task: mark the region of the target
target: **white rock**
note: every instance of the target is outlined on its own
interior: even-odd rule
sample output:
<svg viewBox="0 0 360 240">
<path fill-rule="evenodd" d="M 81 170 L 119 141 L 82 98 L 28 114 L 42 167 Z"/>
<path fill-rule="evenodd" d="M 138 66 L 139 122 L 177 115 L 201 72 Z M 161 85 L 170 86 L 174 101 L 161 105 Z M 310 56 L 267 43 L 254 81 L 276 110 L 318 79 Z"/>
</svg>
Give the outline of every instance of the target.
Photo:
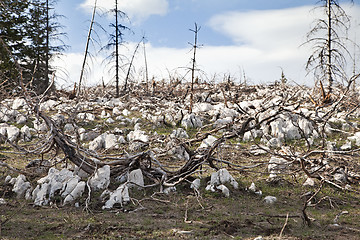
<svg viewBox="0 0 360 240">
<path fill-rule="evenodd" d="M 256 187 L 254 183 L 255 182 L 252 182 L 249 188 L 250 191 L 255 192 L 256 192 Z"/>
<path fill-rule="evenodd" d="M 205 189 L 206 191 L 210 191 L 215 192 L 215 188 L 214 185 L 209 185 L 211 184 L 207 185 Z"/>
<path fill-rule="evenodd" d="M 50 188 L 50 184 L 48 183 L 43 183 L 39 188 L 35 188 L 33 192 L 33 197 L 35 197 L 34 204 L 34 205 L 39 206 L 47 205 L 48 203 L 47 195 L 48 195 Z"/>
<path fill-rule="evenodd" d="M 136 123 L 134 126 L 134 130 L 136 131 L 140 131 L 141 129 L 141 123 Z"/>
<path fill-rule="evenodd" d="M 168 187 L 163 190 L 163 193 L 168 195 L 169 194 L 172 192 L 176 192 L 176 187 L 174 186 L 172 187 Z"/>
<path fill-rule="evenodd" d="M 285 171 L 289 166 L 289 162 L 286 160 L 282 158 L 274 156 L 272 156 L 269 161 L 268 170 L 268 171 L 270 174 L 270 178 L 274 178 L 279 174 Z"/>
<path fill-rule="evenodd" d="M 40 104 L 40 111 L 47 111 L 54 110 L 56 104 L 57 106 L 58 102 L 54 100 L 50 99 L 51 100 L 47 100 L 47 101 Z"/>
<path fill-rule="evenodd" d="M 311 123 L 311 122 L 306 119 L 302 118 L 301 117 L 298 121 L 298 124 L 299 126 L 303 131 L 305 135 L 305 137 L 309 137 L 312 133 L 314 129 L 314 128 Z"/>
<path fill-rule="evenodd" d="M 34 129 L 40 132 L 46 132 L 48 130 L 47 126 L 44 122 L 40 122 L 40 121 L 36 119 L 36 120 L 33 121 L 33 123 Z"/>
<path fill-rule="evenodd" d="M 55 122 L 55 124 L 58 126 L 60 126 L 64 124 L 65 122 L 65 116 L 59 113 L 56 114 L 50 118 Z"/>
<path fill-rule="evenodd" d="M 200 118 L 196 116 L 192 113 L 192 114 L 185 115 L 182 121 L 181 120 L 181 125 L 185 128 L 187 129 L 192 128 L 199 128 L 203 126 L 202 122 Z"/>
<path fill-rule="evenodd" d="M 129 110 L 125 109 L 122 111 L 122 115 L 127 116 L 129 116 L 131 113 Z"/>
<path fill-rule="evenodd" d="M 352 146 L 351 141 L 347 141 L 345 144 L 340 147 L 340 148 L 342 151 L 346 151 L 351 150 Z"/>
<path fill-rule="evenodd" d="M 113 114 L 113 115 L 117 116 L 122 114 L 121 110 L 117 107 L 114 107 L 112 112 Z"/>
<path fill-rule="evenodd" d="M 86 183 L 84 181 L 80 181 L 76 186 L 73 191 L 69 194 L 67 196 L 64 200 L 63 205 L 65 205 L 69 203 L 71 203 L 78 199 L 83 193 L 85 189 Z"/>
<path fill-rule="evenodd" d="M 246 142 L 254 140 L 254 138 L 251 132 L 252 131 L 248 131 L 244 133 L 243 140 L 244 141 Z"/>
<path fill-rule="evenodd" d="M 13 142 L 17 142 L 16 141 L 20 135 L 20 131 L 17 127 L 13 126 L 11 126 L 7 128 L 7 136 L 9 140 L 9 141 Z"/>
<path fill-rule="evenodd" d="M 123 137 L 125 136 L 119 136 L 118 141 L 119 144 L 125 144 L 127 142 L 125 138 Z"/>
<path fill-rule="evenodd" d="M 210 186 L 211 185 L 216 186 L 222 184 L 229 183 L 236 189 L 238 188 L 238 184 L 236 180 L 231 176 L 227 169 L 221 169 L 216 172 L 211 174 Z"/>
<path fill-rule="evenodd" d="M 28 200 L 32 200 L 32 194 L 33 188 L 31 187 L 27 189 L 25 195 L 25 199 Z"/>
<path fill-rule="evenodd" d="M 26 100 L 23 98 L 16 98 L 13 100 L 12 109 L 17 110 L 24 107 L 26 104 Z"/>
<path fill-rule="evenodd" d="M 97 171 L 95 172 L 94 176 L 89 179 L 89 184 L 92 190 L 95 191 L 106 189 L 109 186 L 110 182 L 110 166 L 108 165 L 106 165 L 101 168 L 97 169 Z"/>
<path fill-rule="evenodd" d="M 250 153 L 254 155 L 254 156 L 258 156 L 259 155 L 269 153 L 266 151 L 270 151 L 270 148 L 269 148 L 265 146 L 261 146 L 262 148 L 257 147 L 259 146 L 253 145 L 250 148 Z"/>
<path fill-rule="evenodd" d="M 61 192 L 61 196 L 64 198 L 74 190 L 78 183 L 80 178 L 78 177 L 74 177 L 72 178 L 71 178 L 63 184 L 62 190 Z"/>
<path fill-rule="evenodd" d="M 31 133 L 31 129 L 26 125 L 24 125 L 20 130 L 21 135 L 21 139 L 25 141 L 31 141 L 32 136 Z"/>
<path fill-rule="evenodd" d="M 31 196 L 32 196 L 32 200 L 35 200 L 39 191 L 40 191 L 40 186 L 42 185 L 37 185 L 35 189 L 33 189 Z"/>
<path fill-rule="evenodd" d="M 266 196 L 264 199 L 265 203 L 268 204 L 274 204 L 277 200 L 277 198 L 273 196 Z"/>
<path fill-rule="evenodd" d="M 105 142 L 105 135 L 103 134 L 97 137 L 92 141 L 89 144 L 89 149 L 95 151 L 99 150 L 103 148 L 104 148 Z"/>
<path fill-rule="evenodd" d="M 303 182 L 303 186 L 311 186 L 311 187 L 315 186 L 315 181 L 311 178 L 308 177 L 304 183 Z"/>
<path fill-rule="evenodd" d="M 300 132 L 299 134 L 299 129 L 295 126 L 291 124 L 291 125 L 288 126 L 285 130 L 287 139 L 293 140 L 294 139 L 300 139 L 301 137 Z"/>
<path fill-rule="evenodd" d="M 214 124 L 216 128 L 217 127 L 220 127 L 230 123 L 234 120 L 233 119 L 232 117 L 224 117 L 226 118 L 217 119 Z"/>
<path fill-rule="evenodd" d="M 203 112 L 208 112 L 214 109 L 213 105 L 212 105 L 208 103 L 197 103 L 196 104 L 195 103 L 193 107 L 193 111 L 194 113 Z"/>
<path fill-rule="evenodd" d="M 4 198 L 0 198 L 0 205 L 5 205 L 7 203 Z"/>
<path fill-rule="evenodd" d="M 65 133 L 74 133 L 75 132 L 75 128 L 73 124 L 69 123 L 65 124 L 65 125 L 63 129 Z"/>
<path fill-rule="evenodd" d="M 284 121 L 282 119 L 278 119 L 274 121 L 273 120 L 270 124 L 271 128 L 271 135 L 275 137 L 279 137 L 280 133 L 284 133 L 284 129 L 283 129 L 285 125 Z"/>
<path fill-rule="evenodd" d="M 16 178 L 12 191 L 16 193 L 17 194 L 17 198 L 21 198 L 24 197 L 26 190 L 31 187 L 30 183 L 26 181 L 26 177 L 25 176 L 21 174 Z"/>
<path fill-rule="evenodd" d="M 114 204 L 118 203 L 122 205 L 120 206 L 123 206 L 123 204 L 130 201 L 129 193 L 128 188 L 126 184 L 123 184 L 119 186 L 114 192 L 110 193 L 110 197 L 108 201 L 106 201 L 104 207 L 103 205 L 102 209 L 109 209 L 113 208 Z"/>
<path fill-rule="evenodd" d="M 263 237 L 261 236 L 257 236 L 259 237 L 254 238 L 254 240 L 263 240 Z"/>
<path fill-rule="evenodd" d="M 7 129 L 8 125 L 6 124 L 0 124 L 0 134 L 6 138 L 7 138 Z"/>
<path fill-rule="evenodd" d="M 100 117 L 103 118 L 108 118 L 112 116 L 104 110 L 101 112 L 101 113 Z"/>
<path fill-rule="evenodd" d="M 55 192 L 62 189 L 63 188 L 63 184 L 62 182 L 54 181 L 51 185 L 49 194 L 49 198 L 55 197 L 54 196 Z"/>
<path fill-rule="evenodd" d="M 230 193 L 229 189 L 224 185 L 220 185 L 216 187 L 217 189 L 222 191 L 222 193 L 226 196 L 224 197 L 229 197 Z"/>
<path fill-rule="evenodd" d="M 170 135 L 170 137 L 177 138 L 189 138 L 188 134 L 187 134 L 186 130 L 185 130 L 182 128 L 176 128 L 178 129 L 174 130 L 173 131 Z"/>
<path fill-rule="evenodd" d="M 333 175 L 334 180 L 341 183 L 345 183 L 347 182 L 347 178 L 345 173 L 341 172 L 338 172 Z"/>
<path fill-rule="evenodd" d="M 143 175 L 141 169 L 137 169 L 132 171 L 131 171 L 128 176 L 128 178 L 127 178 L 129 183 L 135 184 L 135 186 L 140 187 L 144 187 L 144 180 Z"/>
<path fill-rule="evenodd" d="M 16 118 L 16 123 L 19 124 L 25 124 L 27 122 L 27 118 L 23 115 L 18 115 Z"/>
<path fill-rule="evenodd" d="M 89 177 L 89 174 L 85 172 L 85 171 L 78 167 L 75 167 L 74 172 L 76 175 L 77 176 L 81 178 L 79 179 L 85 179 Z"/>
<path fill-rule="evenodd" d="M 198 179 L 196 179 L 191 183 L 190 187 L 191 189 L 195 189 L 198 190 L 200 188 L 201 180 L 197 178 Z"/>
<path fill-rule="evenodd" d="M 274 138 L 276 137 L 272 138 L 268 141 L 266 145 L 271 148 L 278 148 L 282 146 L 281 140 L 278 138 Z"/>
<path fill-rule="evenodd" d="M 190 159 L 190 155 L 189 154 L 183 146 L 175 145 L 174 146 L 172 142 L 169 142 L 168 146 L 171 145 L 173 145 L 169 151 L 168 152 L 169 155 L 172 155 L 176 157 L 177 159 L 182 160 L 188 161 Z"/>
<path fill-rule="evenodd" d="M 199 149 L 202 148 L 206 148 L 211 147 L 213 143 L 217 140 L 217 138 L 211 135 L 210 135 L 205 139 L 203 140 L 199 147 Z"/>
<path fill-rule="evenodd" d="M 127 136 L 128 141 L 132 141 L 139 140 L 146 143 L 149 142 L 149 136 L 147 136 L 145 132 L 140 130 L 133 130 L 135 131 L 131 131 Z"/>
<path fill-rule="evenodd" d="M 80 134 L 80 140 L 83 141 L 92 141 L 100 135 L 100 134 L 94 131 L 89 131 L 81 133 Z"/>
<path fill-rule="evenodd" d="M 113 148 L 117 146 L 117 140 L 118 140 L 116 136 L 113 134 L 106 134 L 105 136 L 104 147 L 105 149 L 109 149 Z"/>
<path fill-rule="evenodd" d="M 108 124 L 112 124 L 116 122 L 111 118 L 107 118 L 109 119 L 105 119 L 107 120 L 105 122 Z"/>
<path fill-rule="evenodd" d="M 7 177 L 6 175 L 5 182 L 6 183 L 10 183 L 10 182 L 12 178 L 9 174 Z"/>
<path fill-rule="evenodd" d="M 77 119 L 85 121 L 94 121 L 95 119 L 95 115 L 94 115 L 91 113 L 80 113 L 77 115 Z"/>
</svg>

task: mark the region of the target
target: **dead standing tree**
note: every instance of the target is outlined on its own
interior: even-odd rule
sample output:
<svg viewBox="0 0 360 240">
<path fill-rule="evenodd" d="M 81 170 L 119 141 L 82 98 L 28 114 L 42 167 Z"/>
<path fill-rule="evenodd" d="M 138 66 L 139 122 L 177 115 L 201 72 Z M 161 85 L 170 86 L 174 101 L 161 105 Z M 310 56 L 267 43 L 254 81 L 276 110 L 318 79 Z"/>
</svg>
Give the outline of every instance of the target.
<svg viewBox="0 0 360 240">
<path fill-rule="evenodd" d="M 196 68 L 196 51 L 199 46 L 197 45 L 198 35 L 199 30 L 200 32 L 201 27 L 198 27 L 197 23 L 195 23 L 195 28 L 193 29 L 188 29 L 193 32 L 194 32 L 194 44 L 189 43 L 193 48 L 192 69 L 191 67 L 191 83 L 190 102 L 189 111 L 190 113 L 192 112 L 194 89 L 195 72 Z"/>
<path fill-rule="evenodd" d="M 114 8 L 110 10 L 110 13 L 113 13 L 115 18 L 115 23 L 110 23 L 109 27 L 112 31 L 111 33 L 107 32 L 106 33 L 108 36 L 107 44 L 100 49 L 100 52 L 106 50 L 110 50 L 110 55 L 105 59 L 109 61 L 111 69 L 115 68 L 115 83 L 116 91 L 115 96 L 119 98 L 120 92 L 119 84 L 120 72 L 121 68 L 120 64 L 122 57 L 119 51 L 119 48 L 123 43 L 124 30 L 130 30 L 128 27 L 120 23 L 119 24 L 119 19 L 127 18 L 126 14 L 118 9 L 118 2 L 119 1 L 115 0 L 115 4 Z M 124 86 L 125 91 L 127 83 L 125 81 Z"/>
<path fill-rule="evenodd" d="M 327 82 L 328 96 L 332 93 L 334 81 L 342 82 L 347 79 L 345 70 L 346 62 L 346 58 L 351 56 L 344 42 L 349 39 L 345 36 L 341 36 L 341 32 L 347 33 L 350 26 L 350 19 L 343 8 L 340 5 L 338 0 L 321 0 L 322 5 L 320 8 L 325 11 L 325 17 L 316 20 L 315 25 L 307 35 L 308 40 L 304 44 L 313 43 L 313 52 L 307 61 L 306 68 L 309 72 L 313 72 L 316 79 L 321 82 Z"/>
<path fill-rule="evenodd" d="M 83 76 L 85 69 L 86 61 L 88 54 L 89 42 L 90 44 L 91 38 L 91 34 L 93 30 L 93 26 L 96 12 L 97 0 L 95 0 L 94 6 L 93 9 L 92 17 L 91 21 L 87 38 L 87 42 L 86 43 L 84 57 L 81 70 L 79 82 L 77 92 L 77 96 L 79 96 L 81 89 L 81 87 Z"/>
</svg>

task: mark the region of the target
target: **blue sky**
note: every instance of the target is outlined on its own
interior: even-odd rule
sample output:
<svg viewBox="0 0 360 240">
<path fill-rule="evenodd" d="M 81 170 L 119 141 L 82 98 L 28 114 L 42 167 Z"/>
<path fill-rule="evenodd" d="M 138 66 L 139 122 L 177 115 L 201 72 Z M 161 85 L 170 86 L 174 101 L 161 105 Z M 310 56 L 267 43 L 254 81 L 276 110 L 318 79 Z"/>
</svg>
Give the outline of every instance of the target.
<svg viewBox="0 0 360 240">
<path fill-rule="evenodd" d="M 198 51 L 198 66 L 206 73 L 202 78 L 208 81 L 213 80 L 220 81 L 225 74 L 230 74 L 240 82 L 244 71 L 249 81 L 253 83 L 261 83 L 272 82 L 279 79 L 282 68 L 289 79 L 301 84 L 305 83 L 311 85 L 311 79 L 305 76 L 304 66 L 310 51 L 309 47 L 299 47 L 304 41 L 314 19 L 319 17 L 319 12 L 309 11 L 315 7 L 317 0 L 218 0 L 118 0 L 120 9 L 128 14 L 129 20 L 124 19 L 122 23 L 132 29 L 133 33 L 125 33 L 126 46 L 121 51 L 126 55 L 131 55 L 136 44 L 144 34 L 148 41 L 146 46 L 150 75 L 158 79 L 179 75 L 187 79 L 186 73 L 180 68 L 188 66 L 191 59 L 190 47 L 188 43 L 193 41 L 193 33 L 188 30 L 194 28 L 195 21 L 201 28 L 199 35 L 199 43 L 204 46 Z M 56 6 L 56 11 L 66 17 L 62 21 L 69 38 L 64 41 L 71 47 L 65 54 L 62 61 L 56 63 L 68 70 L 67 81 L 59 84 L 64 87 L 78 81 L 92 9 L 95 0 L 72 1 L 68 0 L 59 0 Z M 108 74 L 109 70 L 101 64 L 102 55 L 98 55 L 90 66 L 94 70 L 87 75 L 87 84 L 97 84 L 102 78 L 106 82 L 112 82 L 112 74 Z M 353 22 L 350 37 L 360 39 L 360 0 L 355 0 L 355 6 L 344 6 L 347 11 L 353 18 Z M 134 79 L 143 79 L 143 58 L 140 53 L 136 59 Z M 107 10 L 113 6 L 115 0 L 98 0 L 98 5 Z M 97 15 L 96 19 L 105 26 L 112 20 L 111 16 L 101 18 Z"/>
</svg>

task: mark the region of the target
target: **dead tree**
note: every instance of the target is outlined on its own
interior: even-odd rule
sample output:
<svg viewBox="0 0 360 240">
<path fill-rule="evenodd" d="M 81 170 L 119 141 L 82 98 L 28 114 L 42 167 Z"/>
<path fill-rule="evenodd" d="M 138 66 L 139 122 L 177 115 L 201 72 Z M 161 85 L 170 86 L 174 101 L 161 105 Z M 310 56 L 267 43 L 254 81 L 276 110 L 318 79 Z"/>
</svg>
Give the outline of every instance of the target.
<svg viewBox="0 0 360 240">
<path fill-rule="evenodd" d="M 84 72 L 85 70 L 86 60 L 88 55 L 88 51 L 89 45 L 91 38 L 91 34 L 93 30 L 93 26 L 95 17 L 97 4 L 97 0 L 95 0 L 94 6 L 93 9 L 92 18 L 90 24 L 90 25 L 88 33 L 87 40 L 85 48 L 84 57 L 81 70 L 79 82 L 77 93 L 77 96 L 79 96 L 81 90 L 81 86 Z"/>
<path fill-rule="evenodd" d="M 193 49 L 193 54 L 191 72 L 191 85 L 190 98 L 190 102 L 189 111 L 191 114 L 192 110 L 193 103 L 194 87 L 195 74 L 196 66 L 196 51 L 199 47 L 197 43 L 198 37 L 198 32 L 200 31 L 201 27 L 198 27 L 197 23 L 195 23 L 195 28 L 193 29 L 188 29 L 193 32 L 194 32 L 194 44 L 188 43 L 192 45 Z"/>
<path fill-rule="evenodd" d="M 306 68 L 309 72 L 313 72 L 316 80 L 322 82 L 327 82 L 327 88 L 328 94 L 331 94 L 333 90 L 333 85 L 334 81 L 342 82 L 347 78 L 345 68 L 346 62 L 346 58 L 351 56 L 345 44 L 346 36 L 340 36 L 341 32 L 347 33 L 350 26 L 350 19 L 343 8 L 340 5 L 338 0 L 321 0 L 322 5 L 321 7 L 325 12 L 325 17 L 316 20 L 315 25 L 307 35 L 308 40 L 304 44 L 313 44 L 313 52 L 308 59 L 306 66 Z"/>
</svg>

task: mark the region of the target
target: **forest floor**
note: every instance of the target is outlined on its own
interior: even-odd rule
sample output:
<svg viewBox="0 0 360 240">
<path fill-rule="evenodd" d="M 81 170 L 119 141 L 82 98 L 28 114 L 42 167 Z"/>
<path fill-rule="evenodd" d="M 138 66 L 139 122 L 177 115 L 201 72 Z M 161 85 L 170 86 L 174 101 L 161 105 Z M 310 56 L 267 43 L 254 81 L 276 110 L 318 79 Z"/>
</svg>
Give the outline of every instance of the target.
<svg viewBox="0 0 360 240">
<path fill-rule="evenodd" d="M 300 196 L 310 190 L 291 180 L 271 184 L 264 180 L 257 181 L 257 187 L 262 190 L 264 195 L 259 196 L 246 190 L 246 186 L 250 185 L 247 176 L 243 176 L 238 179 L 240 186 L 238 190 L 232 190 L 230 197 L 226 198 L 221 194 L 209 192 L 202 190 L 197 194 L 185 184 L 178 186 L 178 192 L 167 195 L 158 193 L 153 196 L 153 190 L 138 190 L 133 196 L 133 202 L 123 207 L 119 206 L 110 211 L 101 210 L 102 202 L 94 197 L 88 212 L 82 207 L 64 207 L 55 205 L 46 207 L 35 207 L 31 202 L 16 199 L 8 185 L 1 183 L 0 188 L 0 196 L 4 197 L 7 203 L 0 205 L 1 229 L 0 235 L 1 239 L 167 239 L 253 239 L 260 235 L 265 239 L 360 239 L 360 205 L 359 198 L 355 194 L 342 192 L 328 186 L 323 187 L 322 191 L 316 197 L 316 201 L 323 200 L 314 207 L 308 207 L 306 213 L 313 220 L 310 226 L 305 223 L 302 216 L 304 201 Z M 266 204 L 263 199 L 265 195 L 277 196 L 278 201 L 271 205 Z M 336 215 L 344 211 L 348 212 L 339 218 L 337 225 L 333 224 Z"/>
<path fill-rule="evenodd" d="M 55 196 L 50 206 L 35 206 L 34 202 L 16 198 L 12 185 L 5 183 L 5 177 L 9 175 L 16 177 L 15 173 L 0 165 L 0 239 L 168 239 L 254 239 L 260 236 L 264 239 L 360 239 L 360 177 L 354 177 L 345 185 L 327 184 L 315 178 L 314 186 L 303 186 L 308 176 L 304 173 L 300 161 L 291 161 L 291 167 L 282 173 L 279 181 L 269 181 L 268 160 L 273 156 L 270 152 L 257 155 L 252 153 L 252 145 L 261 143 L 259 138 L 245 143 L 241 135 L 235 139 L 228 139 L 217 148 L 212 156 L 224 160 L 215 163 L 218 169 L 226 167 L 239 184 L 237 190 L 227 184 L 231 196 L 226 197 L 220 192 L 213 192 L 204 190 L 214 170 L 208 164 L 204 164 L 186 180 L 176 185 L 176 191 L 168 194 L 160 193 L 160 186 L 131 190 L 131 201 L 124 206 L 116 205 L 110 210 L 101 210 L 105 203 L 100 198 L 100 192 L 91 193 L 91 201 L 86 205 L 87 188 L 78 203 L 80 207 L 62 205 L 63 201 L 60 196 Z M 133 109 L 131 115 L 126 117 L 133 119 L 123 126 L 123 118 L 112 123 L 105 122 L 101 114 L 115 112 L 100 101 L 88 102 L 85 110 L 74 108 L 74 113 L 68 112 L 62 114 L 87 131 L 98 129 L 99 133 L 110 132 L 120 133 L 124 136 L 135 129 L 134 119 L 141 118 L 142 128 L 150 137 L 150 143 L 145 147 L 158 153 L 167 148 L 170 134 L 179 126 L 166 124 L 165 117 L 156 124 L 144 118 L 139 109 L 146 108 L 153 117 L 165 116 L 164 114 L 156 115 L 152 113 L 171 110 L 175 116 L 181 109 L 172 109 L 167 104 L 169 96 L 162 97 L 124 97 L 120 110 Z M 318 159 L 327 161 L 327 167 L 324 171 L 313 170 L 327 179 L 333 180 L 332 174 L 342 167 L 349 169 L 349 173 L 360 173 L 359 149 L 351 145 L 351 151 L 334 151 L 315 153 L 307 163 L 306 168 L 313 169 Z M 283 89 L 278 89 L 278 95 L 274 89 L 240 88 L 225 93 L 226 85 L 222 91 L 210 88 L 206 91 L 202 90 L 195 96 L 213 96 L 214 102 L 228 102 L 235 109 L 240 106 L 238 102 L 247 100 L 251 94 L 265 102 L 283 94 Z M 0 161 L 22 170 L 32 159 L 67 159 L 56 147 L 35 156 L 22 153 L 15 155 L 10 145 L 0 143 Z M 327 141 L 333 141 L 338 149 L 360 129 L 360 109 L 356 116 L 352 116 L 346 121 L 356 123 L 347 134 L 343 129 L 343 122 L 331 122 L 331 127 L 339 130 L 327 136 Z M 313 146 L 307 150 L 305 139 L 284 141 L 284 150 L 290 145 L 294 151 L 304 152 L 324 149 L 319 140 L 315 138 Z M 214 131 L 213 127 L 196 129 L 188 128 L 189 140 L 209 133 L 220 139 L 225 131 Z M 177 160 L 171 156 L 158 154 L 158 160 L 172 170 L 185 164 L 184 160 Z M 287 92 L 294 93 L 283 101 L 288 104 L 295 94 L 299 99 L 293 105 L 299 104 L 315 109 L 309 99 L 300 99 L 307 94 L 296 95 L 300 88 L 289 88 Z M 120 144 L 118 149 L 102 149 L 101 152 L 113 156 L 130 154 L 130 143 Z M 86 122 L 72 117 L 79 113 L 90 112 L 96 116 L 96 120 Z M 173 102 L 183 107 L 181 103 L 187 94 L 184 87 L 178 88 L 184 92 L 177 93 L 175 87 L 169 92 L 178 96 Z M 32 141 L 22 145 L 33 149 L 37 146 L 45 146 L 40 138 L 33 137 Z M 199 176 L 202 184 L 197 192 L 190 188 L 190 182 Z M 203 115 L 205 125 L 213 126 L 213 119 L 206 111 Z M 191 150 L 196 152 L 202 139 L 198 141 L 188 141 Z M 348 114 L 351 101 L 359 99 L 354 97 L 344 103 L 343 112 Z M 235 118 L 240 120 L 254 111 L 255 107 L 250 108 Z M 264 196 L 275 196 L 278 200 L 270 205 L 264 201 Z M 253 181 L 262 196 L 248 190 Z M 25 124 L 32 128 L 36 116 L 31 116 Z M 27 180 L 34 186 L 39 178 L 28 176 Z M 264 104 L 259 104 L 259 111 L 252 114 L 257 117 L 262 113 Z M 52 115 L 63 109 L 55 110 L 53 106 L 45 113 Z M 110 182 L 109 190 L 114 190 L 118 187 L 116 182 Z M 306 205 L 307 196 L 312 196 L 311 205 Z M 281 153 L 282 147 L 271 151 L 275 154 Z M 154 183 L 147 179 L 144 185 L 148 186 Z M 234 126 L 230 126 L 227 130 L 232 131 Z M 222 107 L 219 111 L 230 109 Z M 73 102 L 69 102 L 67 106 L 72 106 Z M 22 127 L 13 122 L 13 126 Z M 360 104 L 356 102 L 356 110 Z M 235 122 L 240 126 L 241 121 Z"/>
</svg>

